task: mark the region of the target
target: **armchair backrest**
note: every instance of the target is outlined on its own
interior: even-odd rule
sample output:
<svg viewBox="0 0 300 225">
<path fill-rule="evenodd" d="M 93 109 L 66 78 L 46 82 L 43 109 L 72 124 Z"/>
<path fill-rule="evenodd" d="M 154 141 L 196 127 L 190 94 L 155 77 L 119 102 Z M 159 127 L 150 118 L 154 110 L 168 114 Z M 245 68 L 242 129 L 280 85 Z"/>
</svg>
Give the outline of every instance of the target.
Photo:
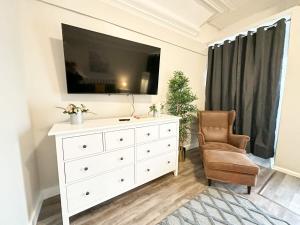
<svg viewBox="0 0 300 225">
<path fill-rule="evenodd" d="M 199 124 L 199 130 L 203 135 L 206 142 L 219 142 L 228 143 L 229 134 L 232 133 L 233 121 L 234 123 L 235 115 L 235 111 L 233 110 L 231 111 L 200 111 L 198 112 Z"/>
</svg>

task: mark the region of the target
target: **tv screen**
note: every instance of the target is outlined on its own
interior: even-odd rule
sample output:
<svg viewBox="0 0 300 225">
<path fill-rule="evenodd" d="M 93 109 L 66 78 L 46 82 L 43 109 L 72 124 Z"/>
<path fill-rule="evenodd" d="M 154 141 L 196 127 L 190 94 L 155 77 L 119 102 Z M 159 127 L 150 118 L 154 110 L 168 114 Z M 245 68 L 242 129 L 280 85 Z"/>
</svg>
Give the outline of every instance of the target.
<svg viewBox="0 0 300 225">
<path fill-rule="evenodd" d="M 105 93 L 148 94 L 153 95 L 157 94 L 159 74 L 160 54 L 160 48 L 155 47 L 123 39 L 91 31 L 68 25 L 62 24 L 63 43 L 66 75 L 68 93 Z"/>
</svg>

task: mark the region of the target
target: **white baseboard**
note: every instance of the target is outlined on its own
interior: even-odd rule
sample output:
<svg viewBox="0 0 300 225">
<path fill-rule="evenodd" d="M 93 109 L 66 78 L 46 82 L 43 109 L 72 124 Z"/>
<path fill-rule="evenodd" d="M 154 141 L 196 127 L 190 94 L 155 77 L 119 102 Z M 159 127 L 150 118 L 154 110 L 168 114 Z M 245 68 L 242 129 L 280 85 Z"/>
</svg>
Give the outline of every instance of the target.
<svg viewBox="0 0 300 225">
<path fill-rule="evenodd" d="M 30 219 L 28 223 L 28 225 L 36 225 L 37 223 L 38 218 L 40 213 L 43 201 L 49 198 L 59 194 L 59 188 L 58 186 L 55 186 L 48 188 L 41 191 L 40 192 L 39 196 L 33 211 Z"/>
<path fill-rule="evenodd" d="M 286 169 L 275 165 L 271 168 L 273 169 L 280 172 L 290 175 L 295 177 L 300 178 L 300 173 L 292 171 L 293 170 Z"/>
<path fill-rule="evenodd" d="M 41 192 L 40 192 L 35 206 L 30 218 L 28 224 L 31 225 L 36 225 L 37 223 L 37 222 L 40 212 L 42 206 L 43 200 Z"/>
</svg>

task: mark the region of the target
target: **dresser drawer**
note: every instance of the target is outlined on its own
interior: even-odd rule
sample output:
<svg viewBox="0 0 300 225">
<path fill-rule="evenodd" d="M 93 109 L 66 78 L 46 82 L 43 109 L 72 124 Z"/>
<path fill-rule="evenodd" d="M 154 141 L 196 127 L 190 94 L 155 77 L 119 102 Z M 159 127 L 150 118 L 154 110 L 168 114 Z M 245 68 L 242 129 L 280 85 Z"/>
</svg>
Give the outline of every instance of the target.
<svg viewBox="0 0 300 225">
<path fill-rule="evenodd" d="M 73 184 L 67 187 L 67 191 L 68 207 L 69 213 L 76 211 L 80 211 L 81 208 L 85 208 L 106 200 L 122 193 L 133 187 L 134 183 L 134 166 L 129 166 L 118 170 L 95 177 L 86 181 Z"/>
<path fill-rule="evenodd" d="M 177 128 L 177 124 L 175 123 L 168 123 L 160 125 L 159 131 L 160 133 L 160 138 L 162 138 L 176 136 Z"/>
<path fill-rule="evenodd" d="M 98 174 L 102 172 L 111 170 L 120 167 L 134 163 L 134 147 L 108 153 L 104 154 L 83 159 L 81 159 L 65 163 L 65 174 L 67 183 L 73 181 Z"/>
<path fill-rule="evenodd" d="M 156 124 L 155 126 L 149 126 L 136 128 L 136 142 L 139 143 L 149 142 L 155 140 L 157 140 L 159 135 L 159 128 Z"/>
<path fill-rule="evenodd" d="M 163 140 L 145 144 L 140 145 L 136 147 L 137 155 L 137 160 L 141 160 L 153 157 L 154 156 L 177 150 L 176 149 L 176 138 L 174 137 L 175 138 L 171 138 Z"/>
<path fill-rule="evenodd" d="M 103 152 L 103 148 L 102 133 L 97 134 L 85 135 L 74 137 L 64 138 L 63 141 L 63 151 L 64 159 L 66 160 L 89 155 L 91 154 Z"/>
<path fill-rule="evenodd" d="M 107 132 L 104 134 L 105 138 L 105 142 L 106 150 L 110 150 L 119 148 L 133 146 L 134 144 L 134 129 L 124 129 L 126 130 L 122 130 Z"/>
<path fill-rule="evenodd" d="M 139 185 L 145 183 L 149 181 L 165 174 L 171 171 L 175 170 L 176 160 L 176 152 L 173 152 L 160 156 L 144 161 L 138 162 L 137 167 L 137 182 Z"/>
</svg>

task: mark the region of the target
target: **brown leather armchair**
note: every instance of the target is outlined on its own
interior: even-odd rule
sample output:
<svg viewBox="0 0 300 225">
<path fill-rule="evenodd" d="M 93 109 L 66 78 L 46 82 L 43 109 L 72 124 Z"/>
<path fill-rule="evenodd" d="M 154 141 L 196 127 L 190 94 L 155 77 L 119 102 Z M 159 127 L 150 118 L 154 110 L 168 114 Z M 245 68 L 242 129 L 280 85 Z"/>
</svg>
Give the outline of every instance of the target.
<svg viewBox="0 0 300 225">
<path fill-rule="evenodd" d="M 237 135 L 232 133 L 232 129 L 236 114 L 234 110 L 230 111 L 198 111 L 199 127 L 199 146 L 202 151 L 207 150 L 221 150 L 242 153 L 246 153 L 245 149 L 247 144 L 250 139 L 247 135 Z"/>
</svg>

